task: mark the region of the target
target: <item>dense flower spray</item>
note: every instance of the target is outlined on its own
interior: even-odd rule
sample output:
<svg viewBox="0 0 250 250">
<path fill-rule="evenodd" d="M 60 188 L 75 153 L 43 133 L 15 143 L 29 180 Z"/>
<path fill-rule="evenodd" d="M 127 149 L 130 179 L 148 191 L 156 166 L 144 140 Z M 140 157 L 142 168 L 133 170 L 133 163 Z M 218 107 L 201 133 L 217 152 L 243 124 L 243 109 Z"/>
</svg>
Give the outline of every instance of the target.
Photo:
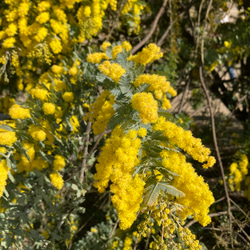
<svg viewBox="0 0 250 250">
<path fill-rule="evenodd" d="M 118 68 L 126 68 L 122 79 L 120 71 L 112 71 L 114 75 L 110 76 L 107 66 L 120 64 L 117 63 L 126 51 L 120 44 L 113 47 L 109 44 L 105 44 L 102 49 L 108 55 L 107 50 L 111 51 L 112 57 L 107 61 L 104 52 L 101 57 L 97 54 L 88 55 L 88 58 L 98 57 L 98 61 L 93 59 L 88 61 L 96 64 L 96 69 L 110 77 L 103 81 L 104 85 L 107 89 L 101 93 L 85 118 L 93 122 L 94 133 L 101 133 L 112 124 L 117 124 L 101 151 L 96 168 L 95 181 L 94 185 L 101 193 L 105 190 L 111 181 L 110 190 L 113 195 L 111 200 L 118 213 L 121 229 L 127 229 L 134 223 L 138 214 L 152 213 L 152 220 L 157 222 L 157 226 L 169 227 L 172 234 L 179 226 L 180 238 L 191 237 L 191 233 L 186 230 L 182 231 L 181 222 L 172 223 L 170 218 L 163 219 L 152 211 L 156 211 L 163 216 L 164 208 L 158 205 L 163 203 L 178 213 L 181 221 L 185 221 L 187 216 L 192 216 L 204 226 L 210 223 L 211 219 L 208 215 L 210 206 L 214 201 L 213 195 L 201 176 L 197 174 L 182 152 L 185 152 L 195 160 L 203 164 L 204 168 L 212 167 L 215 162 L 214 157 L 210 156 L 211 151 L 202 144 L 201 140 L 193 137 L 192 133 L 176 125 L 173 117 L 168 120 L 170 114 L 166 111 L 160 111 L 167 116 L 159 116 L 159 109 L 165 110 L 171 107 L 168 97 L 177 94 L 165 77 L 156 75 L 140 74 L 130 78 L 127 73 L 130 67 L 134 69 L 140 64 L 144 65 L 162 57 L 160 50 L 156 45 L 151 44 L 136 55 L 127 57 L 127 64 L 121 64 Z M 200 249 L 199 242 L 194 239 L 185 242 L 186 246 Z M 153 249 L 158 244 L 162 244 L 164 250 L 168 245 L 155 240 L 149 245 Z M 126 114 L 121 105 L 128 105 L 130 102 L 130 115 Z M 119 87 L 114 92 L 111 82 L 115 84 L 119 83 Z M 132 130 L 126 127 L 126 124 L 132 124 L 137 130 Z M 103 129 L 97 129 L 100 125 L 100 117 L 104 122 Z M 143 238 L 144 231 L 139 228 L 140 234 Z M 108 119 L 104 118 L 104 114 L 108 114 Z M 181 206 L 182 208 L 176 210 L 176 206 Z M 124 86 L 131 85 L 126 90 Z M 154 222 L 147 222 L 152 226 Z M 171 237 L 166 233 L 166 238 Z M 171 213 L 172 219 L 175 216 Z M 144 83 L 144 87 L 139 90 Z M 132 195 L 131 190 L 134 190 Z"/>
</svg>

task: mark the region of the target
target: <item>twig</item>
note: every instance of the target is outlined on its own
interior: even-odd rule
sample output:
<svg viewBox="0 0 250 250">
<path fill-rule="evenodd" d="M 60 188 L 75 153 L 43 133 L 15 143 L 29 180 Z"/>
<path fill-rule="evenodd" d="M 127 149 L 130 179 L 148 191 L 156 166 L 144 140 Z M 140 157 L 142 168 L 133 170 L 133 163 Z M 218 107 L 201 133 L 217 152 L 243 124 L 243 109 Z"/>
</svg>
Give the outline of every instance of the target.
<svg viewBox="0 0 250 250">
<path fill-rule="evenodd" d="M 111 238 L 113 235 L 114 234 L 119 222 L 119 219 L 118 219 L 115 224 L 108 238 L 108 240 L 111 239 Z"/>
<path fill-rule="evenodd" d="M 224 197 L 223 197 L 219 199 L 214 202 L 213 205 L 220 202 L 221 201 L 222 201 L 226 198 Z"/>
<path fill-rule="evenodd" d="M 156 17 L 149 32 L 141 42 L 139 43 L 132 49 L 131 54 L 133 54 L 139 50 L 151 37 L 153 34 L 157 26 L 157 24 L 159 20 L 163 13 L 167 3 L 167 0 L 164 0 L 163 4 Z"/>
<path fill-rule="evenodd" d="M 223 211 L 221 212 L 208 214 L 211 218 L 214 217 L 215 217 L 229 213 L 227 211 Z M 184 226 L 184 228 L 188 228 L 192 225 L 198 222 L 197 220 L 193 220 L 189 222 Z"/>
<path fill-rule="evenodd" d="M 97 147 L 102 137 L 106 134 L 108 134 L 112 132 L 112 130 L 108 130 L 104 132 L 100 134 L 99 133 L 97 140 L 95 144 L 89 153 L 89 155 L 92 155 L 95 150 Z"/>
<path fill-rule="evenodd" d="M 241 209 L 237 204 L 238 203 L 235 203 L 230 197 L 230 201 L 237 207 L 239 211 L 243 213 L 246 218 L 248 218 L 248 215 L 244 212 L 245 211 Z"/>
<path fill-rule="evenodd" d="M 199 28 L 200 26 L 201 13 L 204 2 L 204 0 L 202 0 L 200 6 L 199 6 L 198 21 L 197 27 Z M 197 31 L 196 49 L 195 47 L 195 57 L 197 54 L 199 44 L 200 36 L 200 35 Z"/>
<path fill-rule="evenodd" d="M 204 29 L 201 40 L 201 59 L 203 65 L 204 63 L 204 42 L 205 28 L 207 27 L 204 27 Z M 212 4 L 213 0 L 210 0 L 209 4 L 207 8 L 205 19 L 206 22 L 209 14 L 209 12 L 210 11 Z M 207 21 L 205 25 L 207 26 Z"/>
<path fill-rule="evenodd" d="M 249 246 L 249 241 L 248 241 L 240 234 L 237 235 Z M 249 236 L 248 235 L 248 237 L 249 237 Z"/>
<path fill-rule="evenodd" d="M 89 144 L 89 140 L 91 128 L 91 123 L 89 120 L 87 125 L 86 132 L 86 143 L 85 145 L 83 157 L 81 167 L 80 175 L 79 179 L 81 184 L 83 183 L 84 177 L 84 173 L 87 161 L 88 149 Z"/>
<path fill-rule="evenodd" d="M 229 227 L 231 238 L 231 242 L 233 248 L 232 228 L 232 219 L 231 208 L 230 199 L 226 182 L 224 170 L 223 165 L 221 159 L 220 153 L 217 142 L 216 130 L 215 125 L 213 111 L 211 102 L 208 91 L 205 84 L 203 76 L 202 67 L 201 65 L 199 68 L 200 80 L 206 96 L 207 101 L 209 108 L 211 122 L 212 128 L 212 132 L 214 144 L 218 160 L 220 168 L 223 181 L 224 189 L 226 197 L 228 209 L 227 211 L 229 218 Z"/>
<path fill-rule="evenodd" d="M 116 12 L 117 14 L 115 20 L 112 20 L 112 26 L 110 31 L 106 38 L 107 42 L 109 40 L 113 32 L 116 27 L 115 23 L 116 24 L 119 23 L 120 14 L 121 14 L 122 5 L 118 5 L 120 6 L 118 11 Z"/>
<path fill-rule="evenodd" d="M 240 233 L 241 231 L 246 237 L 250 242 L 250 237 L 249 236 L 245 231 L 241 225 L 237 222 L 237 219 L 235 222 L 240 229 Z"/>
<path fill-rule="evenodd" d="M 198 113 L 199 112 L 207 108 L 208 108 L 207 104 L 206 106 L 204 106 L 196 110 L 191 114 L 188 116 L 192 117 Z"/>
</svg>

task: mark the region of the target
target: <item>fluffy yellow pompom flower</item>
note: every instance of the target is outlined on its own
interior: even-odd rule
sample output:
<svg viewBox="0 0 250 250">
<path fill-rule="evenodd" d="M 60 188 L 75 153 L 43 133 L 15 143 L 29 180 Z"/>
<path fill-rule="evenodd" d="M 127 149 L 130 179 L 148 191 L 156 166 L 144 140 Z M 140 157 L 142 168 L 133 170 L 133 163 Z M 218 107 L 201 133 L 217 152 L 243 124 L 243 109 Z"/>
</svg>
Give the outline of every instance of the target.
<svg viewBox="0 0 250 250">
<path fill-rule="evenodd" d="M 17 40 L 13 37 L 12 37 L 5 39 L 3 43 L 2 42 L 2 47 L 7 49 L 13 47 L 16 41 Z"/>
<path fill-rule="evenodd" d="M 39 88 L 37 85 L 37 87 L 30 90 L 30 92 L 33 98 L 36 98 L 42 101 L 43 102 L 48 100 L 49 92 L 45 89 Z"/>
<path fill-rule="evenodd" d="M 142 127 L 140 128 L 139 129 L 137 133 L 139 135 L 137 136 L 144 137 L 147 135 L 147 129 Z"/>
<path fill-rule="evenodd" d="M 113 60 L 116 58 L 117 54 L 121 53 L 123 51 L 123 47 L 120 45 L 115 46 L 112 50 L 112 56 Z"/>
<path fill-rule="evenodd" d="M 66 102 L 72 102 L 74 100 L 74 96 L 72 92 L 65 92 L 63 95 L 63 100 Z"/>
<path fill-rule="evenodd" d="M 90 17 L 91 13 L 91 9 L 90 6 L 87 6 L 85 7 L 83 12 L 85 17 L 87 18 Z"/>
<path fill-rule="evenodd" d="M 48 31 L 45 27 L 41 27 L 37 32 L 36 36 L 34 36 L 34 38 L 37 42 L 41 42 L 43 40 L 47 37 Z"/>
<path fill-rule="evenodd" d="M 237 190 L 235 191 L 240 191 L 241 187 L 241 183 L 242 181 L 248 173 L 248 159 L 246 155 L 241 153 L 240 151 L 237 151 L 234 156 L 238 161 L 237 162 L 233 162 L 230 166 L 230 175 L 229 184 L 230 188 L 232 191 Z"/>
<path fill-rule="evenodd" d="M 147 90 L 152 91 L 160 90 L 164 93 L 167 92 L 170 86 L 170 82 L 166 80 L 166 78 L 165 76 L 161 76 L 154 74 L 142 74 L 137 77 L 137 78 L 133 83 L 135 87 L 139 87 L 141 84 L 146 83 L 150 84 L 149 89 Z M 156 99 L 160 99 L 162 98 L 158 98 Z"/>
<path fill-rule="evenodd" d="M 126 71 L 120 64 L 115 63 L 111 63 L 108 61 L 104 61 L 103 63 L 98 66 L 98 69 L 104 73 L 102 74 L 104 74 L 111 78 L 114 82 L 118 83 L 120 78 Z"/>
<path fill-rule="evenodd" d="M 31 117 L 30 112 L 30 110 L 28 109 L 23 108 L 19 105 L 17 104 L 15 104 L 11 106 L 9 110 L 9 115 L 10 115 L 12 119 L 26 119 Z"/>
<path fill-rule="evenodd" d="M 131 100 L 132 106 L 135 110 L 139 111 L 139 116 L 144 124 L 156 122 L 158 117 L 158 106 L 157 101 L 156 101 L 151 93 L 141 92 L 143 93 L 138 93 L 134 94 Z"/>
<path fill-rule="evenodd" d="M 230 48 L 231 47 L 231 43 L 227 41 L 224 41 L 224 45 L 226 48 Z"/>
<path fill-rule="evenodd" d="M 107 41 L 103 42 L 102 46 L 101 44 L 101 49 L 105 52 L 106 52 L 106 48 L 112 45 L 111 44 L 110 42 L 105 42 Z"/>
<path fill-rule="evenodd" d="M 109 57 L 104 53 L 98 52 L 100 53 L 96 53 L 88 54 L 87 59 L 88 62 L 93 63 L 100 63 L 101 61 L 101 60 L 105 59 L 109 59 Z"/>
<path fill-rule="evenodd" d="M 13 23 L 11 23 L 5 31 L 5 33 L 9 36 L 14 36 L 17 30 L 17 25 Z"/>
<path fill-rule="evenodd" d="M 55 171 L 53 172 L 49 175 L 51 182 L 55 188 L 58 188 L 56 189 L 61 190 L 64 184 L 64 181 L 62 177 L 58 172 Z"/>
<path fill-rule="evenodd" d="M 50 18 L 49 12 L 44 12 L 42 13 L 36 17 L 36 21 L 41 24 L 46 23 Z"/>
<path fill-rule="evenodd" d="M 54 54 L 58 54 L 62 51 L 62 47 L 61 42 L 57 39 L 53 39 L 49 44 L 49 45 L 51 49 Z"/>
<path fill-rule="evenodd" d="M 51 67 L 52 72 L 56 74 L 62 74 L 64 70 L 62 66 L 54 65 Z"/>
<path fill-rule="evenodd" d="M 31 125 L 28 131 L 28 133 L 32 136 L 34 140 L 39 141 L 44 141 L 46 138 L 46 132 L 43 131 L 39 126 Z"/>
<path fill-rule="evenodd" d="M 96 101 L 90 109 L 89 113 L 87 113 L 86 118 L 87 120 L 89 117 L 91 122 L 94 122 L 93 127 L 93 131 L 95 135 L 102 133 L 105 130 L 108 123 L 110 119 L 114 114 L 115 112 L 113 108 L 113 104 L 115 103 L 115 99 L 113 95 L 107 90 L 106 90 L 101 93 L 101 94 L 97 99 Z"/>
<path fill-rule="evenodd" d="M 8 173 L 9 169 L 7 165 L 7 161 L 5 160 L 1 160 L 0 163 L 0 174 L 1 172 L 0 179 L 0 198 L 3 194 L 3 190 L 4 191 L 6 185 L 6 181 L 8 177 Z"/>
<path fill-rule="evenodd" d="M 78 70 L 77 66 L 75 65 L 69 69 L 69 74 L 75 76 L 77 74 Z"/>
<path fill-rule="evenodd" d="M 23 148 L 26 150 L 26 154 L 30 157 L 29 158 L 28 160 L 27 158 L 23 153 L 21 156 L 22 163 L 26 164 L 24 165 L 29 165 L 31 161 L 35 158 L 35 151 L 34 144 L 28 142 L 24 142 L 23 144 Z"/>
<path fill-rule="evenodd" d="M 126 51 L 130 51 L 132 48 L 131 44 L 127 41 L 123 41 L 125 42 L 122 42 L 122 46 L 125 50 L 126 48 Z"/>
<path fill-rule="evenodd" d="M 145 65 L 159 59 L 163 56 L 163 53 L 160 52 L 160 47 L 157 47 L 157 45 L 152 43 L 147 46 L 148 47 L 143 48 L 143 50 L 135 55 L 132 55 L 127 59 L 133 61 L 138 64 L 142 64 Z"/>
<path fill-rule="evenodd" d="M 65 159 L 63 156 L 59 155 L 55 155 L 55 157 L 53 163 L 54 170 L 62 170 L 60 169 L 64 168 L 65 164 L 66 164 Z"/>
<path fill-rule="evenodd" d="M 46 103 L 48 102 L 44 103 L 42 108 L 45 115 L 51 115 L 55 113 L 55 105 L 52 103 Z"/>
<path fill-rule="evenodd" d="M 17 139 L 16 137 L 16 133 L 11 131 L 8 131 L 4 129 L 0 128 L 0 145 L 5 145 L 12 146 L 14 142 L 15 143 Z M 5 124 L 9 125 L 11 124 L 9 124 L 5 121 L 0 121 L 0 126 Z"/>
</svg>

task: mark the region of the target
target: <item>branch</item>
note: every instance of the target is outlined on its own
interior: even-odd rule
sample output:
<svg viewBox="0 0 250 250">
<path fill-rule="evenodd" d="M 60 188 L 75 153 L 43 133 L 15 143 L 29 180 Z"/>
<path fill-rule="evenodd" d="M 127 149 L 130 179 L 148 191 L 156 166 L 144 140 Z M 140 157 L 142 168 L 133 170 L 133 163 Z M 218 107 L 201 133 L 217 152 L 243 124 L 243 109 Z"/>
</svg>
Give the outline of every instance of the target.
<svg viewBox="0 0 250 250">
<path fill-rule="evenodd" d="M 151 29 L 144 39 L 139 43 L 131 50 L 131 54 L 134 54 L 136 52 L 149 40 L 153 34 L 157 26 L 157 24 L 159 20 L 163 13 L 167 3 L 167 0 L 164 0 L 163 4 L 156 17 L 152 25 L 152 28 Z"/>
<path fill-rule="evenodd" d="M 84 177 L 84 173 L 87 161 L 88 149 L 89 144 L 89 140 L 91 128 L 91 123 L 89 120 L 87 125 L 86 132 L 86 144 L 84 150 L 83 158 L 81 166 L 80 177 L 79 177 L 81 185 L 83 183 Z"/>
<path fill-rule="evenodd" d="M 214 217 L 221 216 L 219 215 L 224 215 L 228 213 L 228 211 L 220 211 L 222 212 L 208 214 L 211 218 Z M 184 228 L 188 228 L 192 225 L 198 222 L 197 220 L 193 220 L 191 221 L 184 226 Z"/>
<path fill-rule="evenodd" d="M 109 239 L 111 239 L 113 235 L 114 234 L 120 220 L 118 218 L 108 238 Z"/>
<path fill-rule="evenodd" d="M 108 130 L 98 135 L 95 145 L 94 145 L 89 154 L 90 155 L 92 155 L 95 150 L 97 147 L 102 137 L 106 134 L 108 134 L 112 132 L 112 130 Z"/>
<path fill-rule="evenodd" d="M 231 208 L 230 199 L 226 182 L 224 170 L 223 165 L 221 159 L 220 153 L 217 142 L 216 130 L 215 125 L 213 111 L 209 94 L 204 81 L 202 69 L 202 66 L 199 67 L 200 79 L 201 83 L 204 90 L 209 108 L 210 114 L 211 123 L 212 127 L 212 132 L 214 144 L 218 160 L 220 168 L 223 181 L 224 189 L 226 197 L 228 209 L 227 211 L 229 218 L 229 228 L 231 236 L 231 243 L 233 248 L 232 229 L 232 219 Z"/>
</svg>

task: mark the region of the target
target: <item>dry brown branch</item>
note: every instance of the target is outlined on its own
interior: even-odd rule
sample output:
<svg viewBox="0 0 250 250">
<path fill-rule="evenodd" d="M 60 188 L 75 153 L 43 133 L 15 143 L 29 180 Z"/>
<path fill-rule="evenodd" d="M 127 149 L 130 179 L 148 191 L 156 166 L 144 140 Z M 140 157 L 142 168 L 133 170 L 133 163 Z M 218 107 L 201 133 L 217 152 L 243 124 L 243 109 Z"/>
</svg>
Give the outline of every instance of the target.
<svg viewBox="0 0 250 250">
<path fill-rule="evenodd" d="M 211 218 L 214 217 L 215 217 L 227 214 L 229 212 L 227 211 L 220 211 L 222 212 L 208 214 Z M 197 220 L 193 220 L 189 222 L 183 227 L 186 228 L 187 228 L 194 224 L 198 222 Z"/>
<path fill-rule="evenodd" d="M 90 135 L 91 127 L 91 123 L 92 122 L 88 121 L 86 131 L 86 139 L 84 151 L 81 167 L 80 176 L 79 181 L 80 179 L 80 183 L 83 183 L 84 177 L 84 173 L 86 166 L 88 154 L 89 139 Z"/>
<path fill-rule="evenodd" d="M 231 238 L 231 242 L 233 248 L 232 228 L 232 219 L 231 208 L 230 199 L 229 195 L 226 181 L 225 176 L 224 170 L 220 154 L 219 148 L 217 142 L 216 130 L 215 125 L 214 119 L 213 110 L 209 94 L 206 86 L 204 81 L 203 74 L 202 66 L 200 66 L 199 69 L 200 79 L 202 86 L 203 90 L 204 90 L 209 108 L 211 122 L 213 139 L 219 165 L 223 181 L 224 189 L 226 197 L 228 209 L 227 211 L 229 218 L 229 227 Z"/>
<path fill-rule="evenodd" d="M 172 28 L 175 23 L 176 23 L 178 19 L 175 19 L 174 21 L 170 23 L 170 24 L 166 30 L 157 43 L 157 46 L 161 47 L 162 46 L 164 41 L 168 35 Z M 182 17 L 183 16 L 185 12 L 182 12 L 179 17 Z"/>
<path fill-rule="evenodd" d="M 208 17 L 212 4 L 213 0 L 210 0 L 209 4 L 207 8 L 205 19 L 206 23 L 204 27 L 204 30 L 202 35 L 201 44 L 201 59 L 203 65 L 204 63 L 204 39 L 205 41 L 204 37 L 206 33 L 206 31 L 208 27 L 207 21 Z"/>
<path fill-rule="evenodd" d="M 239 211 L 243 213 L 246 218 L 248 218 L 248 215 L 244 212 L 245 211 L 241 209 L 237 204 L 238 203 L 235 203 L 230 197 L 230 201 L 236 206 L 234 207 L 237 207 Z"/>
<path fill-rule="evenodd" d="M 219 199 L 214 202 L 213 205 L 222 201 L 226 198 L 224 197 L 223 197 Z"/>
<path fill-rule="evenodd" d="M 198 21 L 197 27 L 199 28 L 201 25 L 200 26 L 201 17 L 201 13 L 204 2 L 204 0 L 202 0 L 200 6 L 199 6 Z M 196 38 L 197 36 L 196 43 L 195 56 L 197 55 L 199 43 L 200 43 L 200 34 L 198 32 L 199 32 L 198 30 L 197 35 Z"/>
<path fill-rule="evenodd" d="M 109 239 L 111 239 L 114 234 L 119 222 L 119 219 L 118 219 L 115 224 L 108 238 Z"/>
<path fill-rule="evenodd" d="M 167 0 L 164 0 L 163 4 L 156 17 L 149 32 L 142 41 L 135 46 L 131 51 L 131 54 L 133 54 L 139 50 L 151 37 L 153 34 L 157 26 L 157 24 L 159 20 L 163 13 L 167 3 Z"/>
<path fill-rule="evenodd" d="M 112 132 L 112 130 L 108 130 L 98 135 L 97 138 L 95 145 L 94 145 L 89 153 L 89 155 L 92 155 L 96 149 L 102 137 L 106 134 L 108 134 Z"/>
</svg>

